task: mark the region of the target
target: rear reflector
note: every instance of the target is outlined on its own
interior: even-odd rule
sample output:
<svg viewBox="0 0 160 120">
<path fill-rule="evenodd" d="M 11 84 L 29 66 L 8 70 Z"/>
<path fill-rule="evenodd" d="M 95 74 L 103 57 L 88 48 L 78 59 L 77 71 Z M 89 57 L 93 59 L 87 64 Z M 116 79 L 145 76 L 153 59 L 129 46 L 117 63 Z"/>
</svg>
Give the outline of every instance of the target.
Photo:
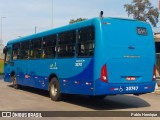
<svg viewBox="0 0 160 120">
<path fill-rule="evenodd" d="M 101 71 L 101 75 L 100 78 L 103 82 L 108 82 L 107 69 L 106 64 L 102 67 Z"/>
<path fill-rule="evenodd" d="M 154 65 L 153 74 L 152 81 L 156 80 L 156 65 Z"/>
</svg>

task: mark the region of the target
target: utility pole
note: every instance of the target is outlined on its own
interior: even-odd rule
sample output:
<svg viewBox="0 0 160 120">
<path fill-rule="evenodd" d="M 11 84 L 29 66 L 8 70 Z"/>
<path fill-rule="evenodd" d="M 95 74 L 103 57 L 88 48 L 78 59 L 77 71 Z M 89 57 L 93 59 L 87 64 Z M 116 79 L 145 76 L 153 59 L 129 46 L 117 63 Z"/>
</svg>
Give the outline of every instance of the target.
<svg viewBox="0 0 160 120">
<path fill-rule="evenodd" d="M 37 26 L 35 26 L 35 35 L 37 32 Z"/>
<path fill-rule="evenodd" d="M 52 17 L 51 26 L 53 29 L 53 0 L 52 1 L 52 13 L 51 11 Z"/>
<path fill-rule="evenodd" d="M 160 10 L 160 0 L 158 0 L 158 10 Z"/>
<path fill-rule="evenodd" d="M 0 44 L 4 43 L 3 42 L 3 19 L 7 17 L 1 17 L 1 33 Z"/>
</svg>

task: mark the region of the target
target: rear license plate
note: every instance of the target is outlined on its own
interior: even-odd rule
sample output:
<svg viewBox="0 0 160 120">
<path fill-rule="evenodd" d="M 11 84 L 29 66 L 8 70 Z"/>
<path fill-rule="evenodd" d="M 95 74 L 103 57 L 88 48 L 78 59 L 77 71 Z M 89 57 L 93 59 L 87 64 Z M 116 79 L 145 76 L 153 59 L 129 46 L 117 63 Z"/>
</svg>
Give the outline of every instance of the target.
<svg viewBox="0 0 160 120">
<path fill-rule="evenodd" d="M 130 76 L 132 77 L 126 77 L 127 82 L 128 81 L 132 81 L 136 80 L 136 77 Z"/>
</svg>

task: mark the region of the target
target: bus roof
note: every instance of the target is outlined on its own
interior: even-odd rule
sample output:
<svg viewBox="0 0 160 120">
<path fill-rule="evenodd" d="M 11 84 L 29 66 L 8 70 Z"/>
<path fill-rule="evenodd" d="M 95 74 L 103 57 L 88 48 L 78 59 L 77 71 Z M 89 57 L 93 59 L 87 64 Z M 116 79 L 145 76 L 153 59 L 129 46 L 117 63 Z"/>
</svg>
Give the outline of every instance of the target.
<svg viewBox="0 0 160 120">
<path fill-rule="evenodd" d="M 73 29 L 81 28 L 87 26 L 93 25 L 93 21 L 96 20 L 100 21 L 100 19 L 101 18 L 98 17 L 90 19 L 75 23 L 64 26 L 58 28 L 54 28 L 43 32 L 37 33 L 23 37 L 12 40 L 7 43 L 7 45 L 19 42 L 30 40 L 41 37 L 49 35 L 56 34 L 70 30 L 75 30 Z M 134 19 L 118 18 L 109 17 L 101 19 L 104 20 L 112 20 L 116 19 L 123 20 L 136 21 L 138 21 Z"/>
</svg>

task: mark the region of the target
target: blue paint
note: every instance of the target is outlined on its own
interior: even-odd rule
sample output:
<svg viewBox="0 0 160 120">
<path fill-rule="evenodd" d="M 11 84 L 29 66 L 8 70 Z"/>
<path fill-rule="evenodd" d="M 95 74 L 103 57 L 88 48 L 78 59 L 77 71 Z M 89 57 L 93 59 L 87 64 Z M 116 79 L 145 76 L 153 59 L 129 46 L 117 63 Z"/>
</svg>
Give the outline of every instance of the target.
<svg viewBox="0 0 160 120">
<path fill-rule="evenodd" d="M 60 82 L 60 92 L 63 93 L 73 94 L 96 95 L 125 94 L 146 93 L 154 91 L 155 85 L 155 81 L 152 81 L 154 65 L 155 65 L 155 49 L 153 35 L 152 30 L 149 24 L 142 22 L 134 20 L 121 19 L 111 18 L 106 18 L 102 20 L 98 18 L 94 18 L 89 20 L 88 20 L 48 31 L 21 38 L 8 42 L 7 46 L 12 48 L 12 44 L 23 41 L 30 40 L 34 38 L 39 38 L 47 35 L 56 34 L 60 33 L 65 31 L 72 30 L 78 31 L 78 29 L 88 26 L 94 26 L 95 30 L 95 48 L 93 57 L 84 58 L 80 58 L 76 57 L 76 52 L 74 58 L 66 58 L 64 59 L 56 57 L 52 59 L 47 59 L 25 60 L 12 60 L 9 62 L 14 62 L 14 66 L 9 65 L 5 65 L 4 72 L 5 72 L 4 81 L 10 82 L 10 75 L 13 70 L 16 73 L 17 83 L 21 85 L 34 87 L 41 89 L 48 90 L 49 80 L 49 76 L 53 73 L 57 75 Z M 100 81 L 101 74 L 101 70 L 104 65 L 106 65 L 108 78 L 108 83 Z M 142 27 L 146 28 L 147 32 L 147 36 L 137 34 L 137 27 Z M 138 87 L 138 90 L 134 90 L 126 91 L 126 87 Z M 133 76 L 137 78 L 132 81 L 125 80 L 128 76 Z M 83 66 L 76 66 L 77 61 L 83 61 Z M 151 89 L 146 89 L 148 85 Z M 118 90 L 122 87 L 123 91 Z M 78 42 L 76 39 L 76 45 Z"/>
<path fill-rule="evenodd" d="M 154 81 L 146 83 L 142 83 L 138 84 L 134 83 L 129 83 L 123 84 L 125 83 L 115 84 L 105 83 L 98 79 L 96 81 L 95 87 L 96 85 L 95 94 L 96 95 L 109 95 L 124 94 L 141 94 L 146 93 L 153 92 L 155 88 L 156 81 Z M 136 90 L 128 90 L 127 92 L 126 87 L 138 87 L 138 89 Z M 149 87 L 148 86 L 152 87 L 149 89 L 145 89 L 145 87 Z M 111 88 L 119 88 L 115 90 L 111 90 Z M 120 90 L 121 87 L 124 90 Z M 100 86 L 102 87 L 99 87 Z"/>
</svg>

